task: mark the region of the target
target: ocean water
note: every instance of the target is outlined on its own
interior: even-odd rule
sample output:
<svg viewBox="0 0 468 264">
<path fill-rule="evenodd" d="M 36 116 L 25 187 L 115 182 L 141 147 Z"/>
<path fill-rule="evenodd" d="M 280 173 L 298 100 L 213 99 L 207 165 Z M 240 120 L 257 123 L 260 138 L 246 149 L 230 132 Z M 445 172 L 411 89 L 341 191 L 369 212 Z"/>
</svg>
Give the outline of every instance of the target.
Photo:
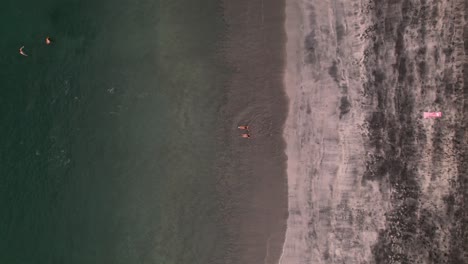
<svg viewBox="0 0 468 264">
<path fill-rule="evenodd" d="M 220 0 L 69 0 L 21 1 L 5 0 L 0 9 L 0 173 L 0 263 L 20 264 L 33 263 L 103 263 L 222 263 L 228 246 L 225 228 L 219 212 L 220 198 L 216 189 L 216 175 L 213 165 L 219 146 L 213 138 L 219 139 L 216 128 L 222 120 L 219 110 L 225 96 L 224 80 L 229 72 L 217 55 L 224 30 Z M 23 45 L 28 57 L 19 56 L 18 49 Z M 48 47 L 43 40 L 49 35 L 54 42 Z"/>
</svg>

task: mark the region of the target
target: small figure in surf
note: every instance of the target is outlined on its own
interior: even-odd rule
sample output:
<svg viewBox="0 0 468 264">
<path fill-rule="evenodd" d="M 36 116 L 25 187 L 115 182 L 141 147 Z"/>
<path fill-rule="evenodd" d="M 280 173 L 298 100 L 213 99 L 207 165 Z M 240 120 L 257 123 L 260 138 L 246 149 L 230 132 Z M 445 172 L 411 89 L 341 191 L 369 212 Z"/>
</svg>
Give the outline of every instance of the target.
<svg viewBox="0 0 468 264">
<path fill-rule="evenodd" d="M 24 47 L 23 45 L 19 50 L 19 53 L 23 56 L 29 56 L 23 51 Z"/>
<path fill-rule="evenodd" d="M 46 37 L 46 39 L 45 40 L 47 45 L 49 45 L 53 42 L 52 41 L 50 37 Z"/>
<path fill-rule="evenodd" d="M 250 138 L 249 130 L 249 126 L 247 125 L 240 125 L 239 124 L 238 129 L 242 130 L 246 130 L 246 133 L 241 134 L 241 137 L 244 138 Z"/>
</svg>

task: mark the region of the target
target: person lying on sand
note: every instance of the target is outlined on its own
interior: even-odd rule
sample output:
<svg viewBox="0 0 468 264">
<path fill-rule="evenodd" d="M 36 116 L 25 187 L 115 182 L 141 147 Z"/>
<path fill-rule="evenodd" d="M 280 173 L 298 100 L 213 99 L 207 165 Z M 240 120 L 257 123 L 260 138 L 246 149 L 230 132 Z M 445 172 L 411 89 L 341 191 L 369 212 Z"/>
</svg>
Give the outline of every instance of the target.
<svg viewBox="0 0 468 264">
<path fill-rule="evenodd" d="M 244 130 L 248 130 L 250 128 L 246 125 L 241 125 L 243 126 L 238 126 L 238 129 Z"/>
<path fill-rule="evenodd" d="M 250 138 L 250 134 L 247 133 L 245 134 L 240 135 L 243 137 L 241 138 Z"/>
<path fill-rule="evenodd" d="M 23 51 L 24 47 L 23 45 L 19 50 L 19 53 L 24 56 L 29 56 Z"/>
</svg>

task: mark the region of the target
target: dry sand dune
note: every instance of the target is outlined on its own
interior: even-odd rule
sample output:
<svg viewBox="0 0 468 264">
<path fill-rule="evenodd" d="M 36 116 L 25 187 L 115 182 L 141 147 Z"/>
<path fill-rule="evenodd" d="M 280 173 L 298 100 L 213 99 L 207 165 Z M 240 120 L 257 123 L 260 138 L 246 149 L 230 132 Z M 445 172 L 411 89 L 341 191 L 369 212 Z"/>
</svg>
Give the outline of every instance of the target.
<svg viewBox="0 0 468 264">
<path fill-rule="evenodd" d="M 466 65 L 464 30 L 466 7 L 464 1 L 434 0 L 353 1 L 341 0 L 286 0 L 287 61 L 285 83 L 290 102 L 290 110 L 284 134 L 287 142 L 289 214 L 286 237 L 280 264 L 323 263 L 467 263 L 466 194 L 467 165 L 466 93 L 463 70 Z M 443 111 L 443 118 L 435 120 L 422 119 L 422 111 Z"/>
</svg>

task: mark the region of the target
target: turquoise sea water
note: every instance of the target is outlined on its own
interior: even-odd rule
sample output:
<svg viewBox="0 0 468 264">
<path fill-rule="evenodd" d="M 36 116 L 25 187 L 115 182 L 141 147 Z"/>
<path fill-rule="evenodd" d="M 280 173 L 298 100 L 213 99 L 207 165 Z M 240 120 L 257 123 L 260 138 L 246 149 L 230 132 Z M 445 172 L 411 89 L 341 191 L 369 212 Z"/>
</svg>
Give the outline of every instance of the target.
<svg viewBox="0 0 468 264">
<path fill-rule="evenodd" d="M 222 86 L 226 72 L 215 55 L 224 31 L 219 0 L 69 0 L 21 1 L 5 0 L 0 9 L 0 211 L 0 263 L 59 263 L 76 264 L 107 263 L 221 263 L 226 250 L 225 230 L 218 212 L 219 198 L 215 189 L 215 178 L 212 166 L 217 146 L 209 136 L 220 118 L 218 112 L 224 93 Z M 21 57 L 17 51 L 23 44 L 29 57 Z M 47 35 L 53 38 L 53 45 L 47 46 L 44 40 Z"/>
</svg>

